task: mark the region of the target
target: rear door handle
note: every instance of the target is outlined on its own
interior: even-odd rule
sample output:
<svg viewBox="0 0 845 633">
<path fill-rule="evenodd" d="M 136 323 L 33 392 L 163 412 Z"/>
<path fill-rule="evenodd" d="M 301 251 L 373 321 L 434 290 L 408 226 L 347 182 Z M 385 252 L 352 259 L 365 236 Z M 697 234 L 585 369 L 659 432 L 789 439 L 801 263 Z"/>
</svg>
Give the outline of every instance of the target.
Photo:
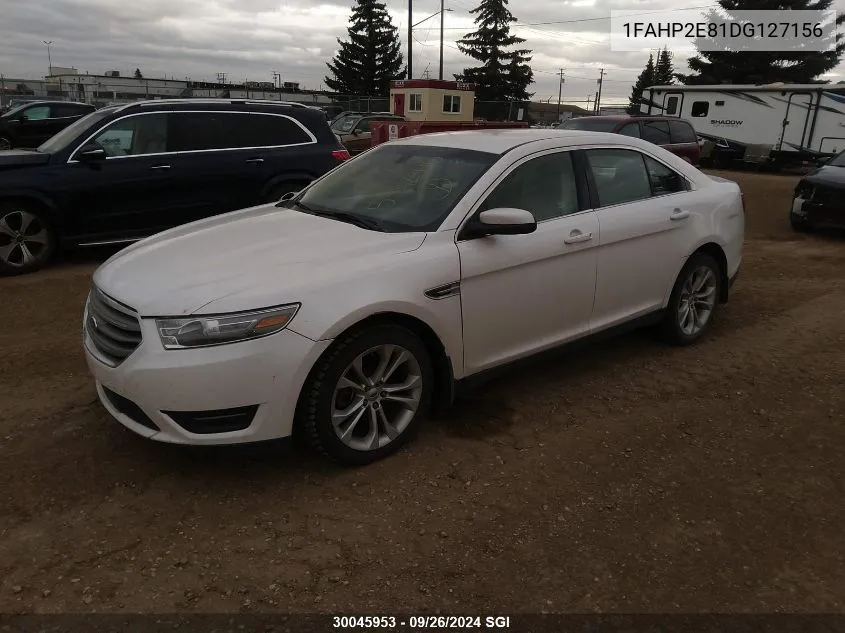
<svg viewBox="0 0 845 633">
<path fill-rule="evenodd" d="M 260 164 L 264 162 L 264 158 L 254 158 L 252 159 L 247 159 L 245 162 L 249 164 Z"/>
<path fill-rule="evenodd" d="M 564 239 L 564 244 L 573 244 L 580 243 L 592 240 L 592 233 L 588 233 L 584 234 L 577 230 L 572 232 L 568 238 Z"/>
<path fill-rule="evenodd" d="M 155 165 L 150 167 L 151 170 L 167 170 L 171 168 L 171 165 L 167 164 L 162 164 L 164 165 Z"/>
<path fill-rule="evenodd" d="M 690 216 L 690 212 L 687 210 L 675 208 L 670 216 L 670 220 L 676 221 L 685 219 Z"/>
</svg>

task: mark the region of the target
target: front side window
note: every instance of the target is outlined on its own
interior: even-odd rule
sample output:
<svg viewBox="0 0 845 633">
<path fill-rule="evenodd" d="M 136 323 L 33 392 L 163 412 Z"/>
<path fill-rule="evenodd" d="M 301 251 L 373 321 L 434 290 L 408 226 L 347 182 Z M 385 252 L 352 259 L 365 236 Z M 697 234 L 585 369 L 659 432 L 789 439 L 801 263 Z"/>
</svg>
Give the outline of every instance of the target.
<svg viewBox="0 0 845 633">
<path fill-rule="evenodd" d="M 673 170 L 661 163 L 649 157 L 645 156 L 644 158 L 653 195 L 657 196 L 671 194 L 687 190 L 686 180 Z"/>
<path fill-rule="evenodd" d="M 644 121 L 642 137 L 643 139 L 656 145 L 665 145 L 670 144 L 670 135 L 668 121 Z"/>
<path fill-rule="evenodd" d="M 422 112 L 422 94 L 409 94 L 409 111 L 416 112 Z"/>
<path fill-rule="evenodd" d="M 611 206 L 651 198 L 651 185 L 649 175 L 646 169 L 642 154 L 633 150 L 615 149 L 596 149 L 586 151 L 588 162 L 598 194 L 600 206 Z"/>
<path fill-rule="evenodd" d="M 386 231 L 397 232 L 435 231 L 477 179 L 500 157 L 496 154 L 455 148 L 405 145 L 381 145 L 368 151 L 366 156 L 337 167 L 326 176 L 308 188 L 297 202 L 303 209 L 327 213 L 344 213 L 377 221 Z"/>
<path fill-rule="evenodd" d="M 370 128 L 371 119 L 363 119 L 355 126 L 354 131 L 360 133 L 368 133 L 371 131 Z"/>
<path fill-rule="evenodd" d="M 97 134 L 92 141 L 104 149 L 109 157 L 130 156 L 163 153 L 169 151 L 168 141 L 167 114 L 160 113 L 129 117 L 116 121 Z"/>
<path fill-rule="evenodd" d="M 579 211 L 575 172 L 571 154 L 567 152 L 559 152 L 532 159 L 516 168 L 503 180 L 483 203 L 481 210 L 487 210 L 495 208 L 516 208 L 530 211 L 538 222 L 564 216 Z"/>
<path fill-rule="evenodd" d="M 461 97 L 457 95 L 445 95 L 443 105 L 443 113 L 460 113 L 461 109 Z"/>
<path fill-rule="evenodd" d="M 627 136 L 638 138 L 640 138 L 640 130 L 638 122 L 634 122 L 625 125 L 620 129 L 618 133 Z"/>
<path fill-rule="evenodd" d="M 45 105 L 43 106 L 34 106 L 23 110 L 22 114 L 27 120 L 31 121 L 42 120 L 50 118 L 50 105 Z"/>
</svg>

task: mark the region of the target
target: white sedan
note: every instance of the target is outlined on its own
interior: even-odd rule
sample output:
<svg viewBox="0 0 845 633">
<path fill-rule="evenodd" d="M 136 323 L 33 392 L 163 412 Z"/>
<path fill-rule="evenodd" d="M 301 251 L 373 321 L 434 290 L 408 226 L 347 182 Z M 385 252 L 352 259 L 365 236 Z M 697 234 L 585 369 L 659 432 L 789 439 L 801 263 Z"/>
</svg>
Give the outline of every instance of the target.
<svg viewBox="0 0 845 633">
<path fill-rule="evenodd" d="M 206 219 L 152 236 L 119 252 L 96 271 L 84 315 L 84 349 L 103 407 L 124 426 L 150 439 L 183 444 L 231 444 L 282 438 L 296 433 L 324 453 L 346 464 L 362 464 L 387 456 L 408 440 L 433 405 L 448 403 L 462 380 L 533 354 L 624 325 L 656 323 L 672 344 L 688 344 L 698 340 L 710 325 L 740 268 L 745 223 L 742 193 L 736 183 L 706 175 L 657 145 L 625 136 L 590 132 L 525 129 L 426 134 L 383 144 L 350 161 L 283 201 Z"/>
</svg>

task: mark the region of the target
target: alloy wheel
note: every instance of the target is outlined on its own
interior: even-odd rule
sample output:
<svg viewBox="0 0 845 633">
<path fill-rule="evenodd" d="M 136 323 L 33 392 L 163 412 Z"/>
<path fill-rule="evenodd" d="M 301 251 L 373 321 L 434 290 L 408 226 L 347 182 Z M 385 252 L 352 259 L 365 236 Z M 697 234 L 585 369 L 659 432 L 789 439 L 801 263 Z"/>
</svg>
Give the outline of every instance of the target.
<svg viewBox="0 0 845 633">
<path fill-rule="evenodd" d="M 691 271 L 682 287 L 678 309 L 678 323 L 681 330 L 686 336 L 694 336 L 704 329 L 708 322 L 716 305 L 717 278 L 714 272 L 709 266 L 699 266 Z"/>
<path fill-rule="evenodd" d="M 332 427 L 343 444 L 357 451 L 372 451 L 383 447 L 397 439 L 408 427 L 421 403 L 423 391 L 422 371 L 419 362 L 410 351 L 398 345 L 384 344 L 369 349 L 355 358 L 343 372 L 335 388 L 332 399 Z"/>
<path fill-rule="evenodd" d="M 36 215 L 24 210 L 15 210 L 5 213 L 0 219 L 0 262 L 10 267 L 17 268 L 22 268 L 30 266 L 38 262 L 48 251 L 50 237 L 46 226 Z"/>
</svg>

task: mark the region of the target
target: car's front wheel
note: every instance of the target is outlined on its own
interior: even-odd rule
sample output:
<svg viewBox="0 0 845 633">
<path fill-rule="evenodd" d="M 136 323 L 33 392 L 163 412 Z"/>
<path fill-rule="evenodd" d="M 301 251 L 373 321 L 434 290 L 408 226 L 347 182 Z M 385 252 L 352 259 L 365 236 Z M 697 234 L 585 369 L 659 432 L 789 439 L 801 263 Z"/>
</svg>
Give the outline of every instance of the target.
<svg viewBox="0 0 845 633">
<path fill-rule="evenodd" d="M 10 150 L 14 148 L 11 139 L 5 136 L 0 136 L 0 151 Z"/>
<path fill-rule="evenodd" d="M 56 247 L 56 239 L 42 211 L 25 202 L 11 201 L 9 202 L 0 202 L 0 276 L 18 275 L 33 272 L 44 266 L 50 259 Z"/>
<path fill-rule="evenodd" d="M 404 327 L 393 325 L 380 325 L 351 333 L 341 339 L 317 365 L 303 391 L 299 423 L 304 436 L 315 449 L 346 465 L 363 465 L 383 458 L 395 452 L 410 439 L 427 413 L 432 392 L 433 374 L 431 359 L 424 345 L 416 335 Z"/>
<path fill-rule="evenodd" d="M 713 257 L 705 253 L 697 253 L 690 258 L 679 275 L 672 292 L 662 325 L 662 330 L 665 340 L 676 345 L 688 345 L 698 340 L 709 327 L 718 305 L 721 288 L 721 273 L 719 265 Z"/>
</svg>

